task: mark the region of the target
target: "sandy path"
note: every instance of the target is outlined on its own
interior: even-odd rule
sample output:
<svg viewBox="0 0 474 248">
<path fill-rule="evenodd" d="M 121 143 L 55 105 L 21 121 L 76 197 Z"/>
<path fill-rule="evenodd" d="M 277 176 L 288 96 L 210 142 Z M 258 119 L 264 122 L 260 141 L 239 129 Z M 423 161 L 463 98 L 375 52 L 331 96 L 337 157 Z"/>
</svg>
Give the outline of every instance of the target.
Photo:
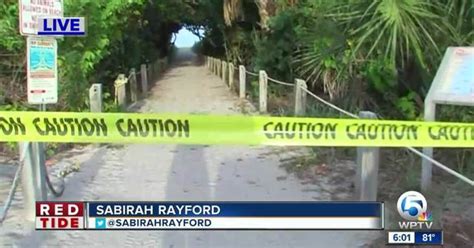
<svg viewBox="0 0 474 248">
<path fill-rule="evenodd" d="M 152 201 L 175 200 L 330 200 L 330 194 L 316 190 L 306 190 L 308 186 L 302 185 L 298 179 L 290 176 L 278 166 L 282 151 L 271 147 L 218 146 L 127 145 L 101 148 L 87 147 L 83 153 L 70 159 L 82 162 L 81 170 L 67 179 L 67 187 L 63 197 L 57 200 L 135 200 Z M 17 246 L 34 247 L 41 246 L 88 247 L 244 247 L 356 247 L 366 242 L 369 232 L 297 231 L 137 231 L 133 232 L 117 231 L 104 232 L 88 231 L 62 231 L 38 232 L 30 231 L 31 225 L 22 220 L 21 210 L 17 204 L 6 222 L 0 229 L 0 246 Z M 205 67 L 183 62 L 178 66 L 174 67 L 155 85 L 151 96 L 144 102 L 140 112 L 165 112 L 239 114 L 236 105 L 237 99 L 217 77 L 209 73 Z"/>
</svg>

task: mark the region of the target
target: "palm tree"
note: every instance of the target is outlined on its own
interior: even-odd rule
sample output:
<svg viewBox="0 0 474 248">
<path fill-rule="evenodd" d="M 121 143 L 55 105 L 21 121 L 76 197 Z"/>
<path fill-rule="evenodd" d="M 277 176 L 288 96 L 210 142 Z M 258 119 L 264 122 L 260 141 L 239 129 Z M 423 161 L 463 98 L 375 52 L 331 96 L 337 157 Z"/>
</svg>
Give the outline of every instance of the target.
<svg viewBox="0 0 474 248">
<path fill-rule="evenodd" d="M 224 18 L 225 23 L 227 26 L 231 26 L 233 21 L 234 21 L 241 15 L 242 11 L 242 4 L 241 0 L 224 0 L 223 8 Z"/>
<path fill-rule="evenodd" d="M 270 17 L 274 16 L 277 8 L 277 5 L 274 0 L 255 0 L 255 4 L 257 5 L 259 12 L 260 21 L 260 25 L 263 30 L 269 30 L 268 23 Z M 242 0 L 224 0 L 223 8 L 224 18 L 225 23 L 227 26 L 231 26 L 233 21 L 234 21 L 244 14 L 242 11 Z M 295 5 L 297 1 L 295 0 L 289 0 L 289 5 Z"/>
<path fill-rule="evenodd" d="M 367 1 L 353 0 L 325 1 L 321 0 L 312 6 L 315 13 L 323 13 L 323 20 L 335 23 L 345 37 L 346 43 L 330 42 L 326 49 L 315 49 L 315 43 L 327 38 L 332 41 L 335 37 L 330 31 L 329 37 L 321 37 L 321 30 L 310 30 L 300 49 L 295 56 L 296 70 L 311 83 L 316 84 L 323 81 L 325 87 L 331 86 L 336 89 L 344 88 L 344 85 L 334 86 L 337 74 L 350 72 L 350 68 L 356 65 L 372 59 L 386 61 L 393 69 L 398 68 L 400 72 L 408 64 L 412 65 L 414 62 L 427 70 L 433 62 L 438 63 L 442 53 L 440 45 L 440 41 L 448 37 L 449 23 L 443 14 L 447 8 L 453 4 L 454 0 L 438 1 L 408 0 L 379 0 Z M 346 51 L 350 51 L 350 57 L 347 68 L 336 68 L 332 66 L 331 59 L 338 61 L 337 57 L 346 57 Z"/>
<path fill-rule="evenodd" d="M 338 8 L 342 11 L 332 16 L 347 25 L 345 30 L 354 38 L 356 45 L 354 51 L 355 53 L 362 52 L 366 58 L 374 55 L 383 54 L 391 60 L 395 66 L 399 61 L 402 65 L 411 57 L 415 57 L 422 66 L 426 66 L 426 60 L 424 56 L 428 51 L 436 54 L 440 54 L 440 48 L 436 41 L 436 37 L 440 34 L 445 33 L 447 24 L 444 20 L 441 14 L 444 7 L 442 3 L 437 1 L 387 0 L 376 0 L 370 3 L 363 1 L 351 5 L 350 10 L 346 7 Z"/>
<path fill-rule="evenodd" d="M 260 19 L 260 25 L 262 29 L 267 31 L 269 30 L 268 23 L 270 17 L 274 16 L 276 11 L 276 3 L 272 0 L 257 0 L 256 3 L 258 7 L 259 11 Z"/>
</svg>

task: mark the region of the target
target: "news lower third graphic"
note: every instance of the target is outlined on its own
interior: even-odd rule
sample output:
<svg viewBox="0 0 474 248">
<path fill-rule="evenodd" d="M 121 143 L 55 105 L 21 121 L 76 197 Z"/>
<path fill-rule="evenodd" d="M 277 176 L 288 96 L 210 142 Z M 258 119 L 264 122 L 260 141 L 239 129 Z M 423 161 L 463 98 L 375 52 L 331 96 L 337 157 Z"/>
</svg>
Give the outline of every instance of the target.
<svg viewBox="0 0 474 248">
<path fill-rule="evenodd" d="M 326 229 L 355 230 L 380 230 L 384 228 L 383 203 L 379 202 L 36 202 L 36 230 L 172 230 L 322 230 Z"/>
</svg>

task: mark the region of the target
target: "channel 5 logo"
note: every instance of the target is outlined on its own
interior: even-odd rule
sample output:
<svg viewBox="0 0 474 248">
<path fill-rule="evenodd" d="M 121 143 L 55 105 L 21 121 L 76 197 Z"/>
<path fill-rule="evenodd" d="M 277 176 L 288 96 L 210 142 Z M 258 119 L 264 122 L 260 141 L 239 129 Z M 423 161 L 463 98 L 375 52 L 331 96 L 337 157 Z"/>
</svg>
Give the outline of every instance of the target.
<svg viewBox="0 0 474 248">
<path fill-rule="evenodd" d="M 420 193 L 416 191 L 409 191 L 404 193 L 398 198 L 397 205 L 397 209 L 401 217 L 408 221 L 403 221 L 399 222 L 400 229 L 407 229 L 422 228 L 426 225 L 426 228 L 431 228 L 433 223 L 432 222 L 432 217 L 431 213 L 427 211 L 427 202 L 425 197 Z"/>
</svg>

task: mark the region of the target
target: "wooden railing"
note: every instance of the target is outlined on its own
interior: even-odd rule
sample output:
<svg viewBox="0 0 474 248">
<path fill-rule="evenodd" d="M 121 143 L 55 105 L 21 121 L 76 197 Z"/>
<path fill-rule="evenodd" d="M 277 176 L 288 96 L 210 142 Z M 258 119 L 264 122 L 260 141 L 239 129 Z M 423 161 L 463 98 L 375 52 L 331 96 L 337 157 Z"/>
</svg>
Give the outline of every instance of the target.
<svg viewBox="0 0 474 248">
<path fill-rule="evenodd" d="M 255 77 L 258 77 L 259 86 L 258 89 L 258 108 L 260 113 L 267 113 L 268 85 L 269 82 L 287 87 L 291 87 L 294 94 L 294 116 L 302 116 L 306 114 L 306 100 L 308 94 L 322 101 L 326 104 L 340 111 L 345 111 L 321 99 L 308 90 L 306 82 L 301 79 L 295 79 L 294 83 L 283 82 L 269 77 L 265 70 L 261 70 L 257 73 L 246 70 L 245 66 L 239 64 L 238 69 L 231 63 L 210 57 L 206 57 L 206 65 L 211 72 L 218 76 L 228 85 L 231 90 L 235 89 L 234 76 L 234 71 L 239 70 L 239 80 L 238 84 L 239 90 L 238 94 L 241 99 L 246 98 L 246 79 L 247 75 Z M 357 166 L 356 176 L 354 182 L 356 195 L 360 200 L 367 201 L 375 201 L 377 197 L 377 192 L 379 160 L 379 148 L 372 148 L 358 147 L 356 160 Z M 353 117 L 371 119 L 376 118 L 376 114 L 366 111 L 361 111 L 359 116 L 348 113 Z"/>
<path fill-rule="evenodd" d="M 139 71 L 132 68 L 127 76 L 124 74 L 119 74 L 114 83 L 114 101 L 116 105 L 125 108 L 129 107 L 136 103 L 140 100 L 146 98 L 153 83 L 158 79 L 168 66 L 168 58 L 163 58 L 155 61 L 156 62 L 141 65 Z M 102 112 L 103 101 L 102 90 L 102 84 L 93 84 L 89 90 L 90 108 L 92 112 Z"/>
</svg>

